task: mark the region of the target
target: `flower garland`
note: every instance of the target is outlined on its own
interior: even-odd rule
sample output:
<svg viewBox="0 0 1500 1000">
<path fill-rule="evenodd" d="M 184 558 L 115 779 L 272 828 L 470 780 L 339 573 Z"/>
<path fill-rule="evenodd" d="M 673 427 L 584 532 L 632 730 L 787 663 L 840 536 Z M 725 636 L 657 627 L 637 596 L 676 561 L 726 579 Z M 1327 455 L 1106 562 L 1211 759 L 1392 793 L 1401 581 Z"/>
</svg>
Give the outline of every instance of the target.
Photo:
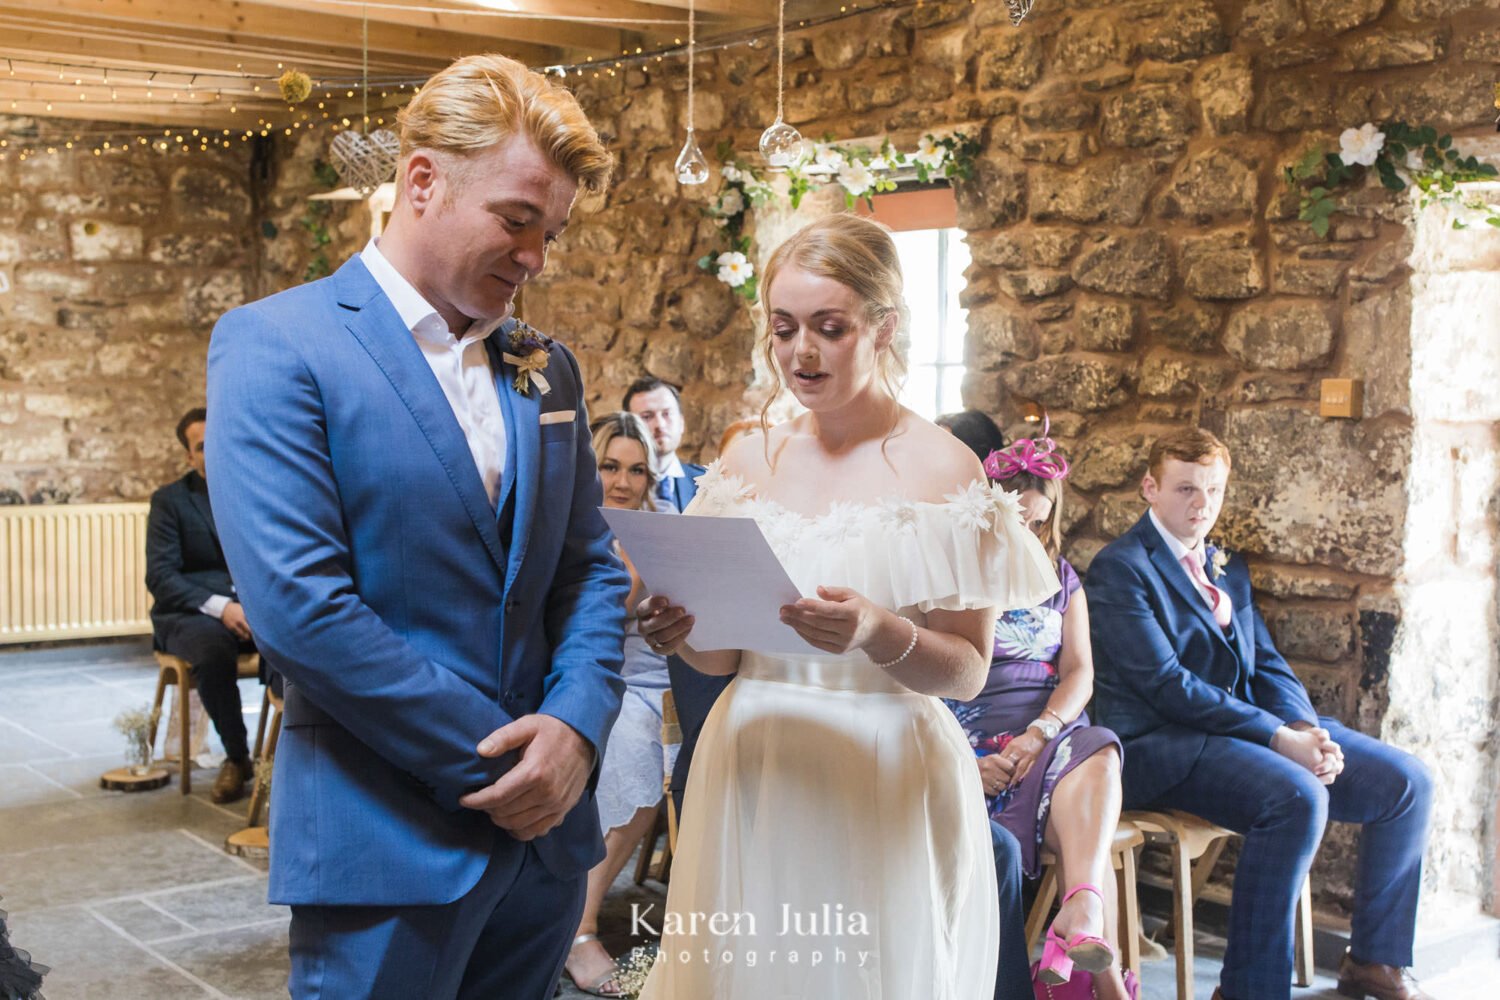
<svg viewBox="0 0 1500 1000">
<path fill-rule="evenodd" d="M 1500 207 L 1457 190 L 1460 183 L 1496 178 L 1500 170 L 1455 150 L 1451 134 L 1440 134 L 1431 125 L 1413 126 L 1401 121 L 1389 121 L 1378 127 L 1372 123 L 1342 131 L 1339 152 L 1326 152 L 1318 145 L 1307 150 L 1294 166 L 1284 169 L 1284 180 L 1290 187 L 1302 189 L 1298 218 L 1307 222 L 1318 236 L 1327 237 L 1331 215 L 1339 209 L 1338 191 L 1362 181 L 1372 169 L 1386 190 L 1399 192 L 1411 187 L 1417 188 L 1419 210 L 1436 201 L 1467 213 L 1477 214 L 1486 224 L 1500 228 Z M 1454 229 L 1467 229 L 1468 223 L 1456 215 L 1452 223 Z"/>
<path fill-rule="evenodd" d="M 886 137 L 877 150 L 862 146 L 836 144 L 828 140 L 810 144 L 801 161 L 785 171 L 789 179 L 785 198 L 795 211 L 804 197 L 817 186 L 836 183 L 842 190 L 846 208 L 852 211 L 861 200 L 873 210 L 873 195 L 897 189 L 891 174 L 900 168 L 914 168 L 919 183 L 930 183 L 937 178 L 971 180 L 980 143 L 960 131 L 940 138 L 927 133 L 913 153 L 902 153 Z M 712 272 L 737 295 L 751 303 L 757 300 L 759 278 L 752 261 L 753 241 L 744 231 L 749 214 L 781 196 L 777 190 L 756 167 L 735 156 L 728 142 L 720 142 L 716 151 L 721 162 L 722 187 L 710 205 L 702 211 L 723 230 L 723 249 L 699 258 L 698 267 Z"/>
</svg>

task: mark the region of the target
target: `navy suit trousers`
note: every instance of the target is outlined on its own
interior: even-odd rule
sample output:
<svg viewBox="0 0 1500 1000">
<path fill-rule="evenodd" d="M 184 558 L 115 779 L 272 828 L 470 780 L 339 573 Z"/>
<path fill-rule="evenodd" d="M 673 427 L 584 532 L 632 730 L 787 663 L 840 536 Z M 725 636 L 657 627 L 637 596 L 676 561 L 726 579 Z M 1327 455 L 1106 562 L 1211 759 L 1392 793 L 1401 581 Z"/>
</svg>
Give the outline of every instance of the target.
<svg viewBox="0 0 1500 1000">
<path fill-rule="evenodd" d="M 354 997 L 455 1000 L 551 1000 L 584 905 L 586 876 L 558 880 L 544 865 L 529 843 L 519 868 L 493 860 L 479 882 L 456 902 L 433 906 L 293 906 L 290 933 L 291 975 L 288 989 L 293 1000 L 347 1000 Z"/>
<path fill-rule="evenodd" d="M 1132 801 L 1128 784 L 1125 790 L 1125 808 L 1168 808 L 1186 811 L 1246 836 L 1235 871 L 1228 943 L 1221 976 L 1221 990 L 1231 1000 L 1284 1000 L 1291 995 L 1295 903 L 1329 819 L 1362 826 L 1349 949 L 1358 961 L 1410 966 L 1421 871 L 1432 803 L 1432 781 L 1426 766 L 1411 755 L 1348 728 L 1331 718 L 1318 719 L 1344 751 L 1346 767 L 1331 786 L 1324 786 L 1309 771 L 1265 746 L 1232 737 L 1211 736 L 1186 779 L 1151 802 Z"/>
<path fill-rule="evenodd" d="M 1034 1000 L 1024 926 L 1022 857 L 1019 842 L 1006 828 L 991 819 L 991 827 L 999 895 L 1000 933 L 998 968 L 994 1000 Z"/>
</svg>

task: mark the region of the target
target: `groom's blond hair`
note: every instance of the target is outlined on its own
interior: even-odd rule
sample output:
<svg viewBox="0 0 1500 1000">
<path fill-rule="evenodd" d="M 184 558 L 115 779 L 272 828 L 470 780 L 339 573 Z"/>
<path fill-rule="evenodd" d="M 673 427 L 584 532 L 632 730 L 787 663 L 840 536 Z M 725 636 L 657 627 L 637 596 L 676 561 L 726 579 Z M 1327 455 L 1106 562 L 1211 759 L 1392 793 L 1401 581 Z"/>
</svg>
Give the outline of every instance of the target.
<svg viewBox="0 0 1500 1000">
<path fill-rule="evenodd" d="M 402 164 L 414 150 L 424 149 L 463 158 L 525 133 L 554 164 L 570 176 L 587 196 L 602 196 L 607 189 L 612 169 L 612 158 L 573 94 L 514 60 L 496 53 L 462 57 L 429 79 L 397 116 Z"/>
</svg>

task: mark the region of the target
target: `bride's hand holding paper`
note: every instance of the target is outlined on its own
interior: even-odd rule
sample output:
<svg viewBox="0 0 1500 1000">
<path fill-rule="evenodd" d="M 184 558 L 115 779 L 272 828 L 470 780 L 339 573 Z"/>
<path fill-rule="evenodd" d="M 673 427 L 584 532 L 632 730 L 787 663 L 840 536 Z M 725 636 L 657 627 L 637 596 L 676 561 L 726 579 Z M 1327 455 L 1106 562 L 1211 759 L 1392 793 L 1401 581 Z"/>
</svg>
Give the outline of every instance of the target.
<svg viewBox="0 0 1500 1000">
<path fill-rule="evenodd" d="M 909 631 L 900 619 L 875 605 L 856 591 L 846 588 L 819 586 L 816 598 L 803 598 L 780 608 L 780 619 L 818 650 L 838 655 L 855 650 L 866 650 L 875 661 L 891 660 L 900 653 L 909 638 Z M 871 648 L 889 644 L 895 648 L 889 656 L 876 655 Z"/>
</svg>

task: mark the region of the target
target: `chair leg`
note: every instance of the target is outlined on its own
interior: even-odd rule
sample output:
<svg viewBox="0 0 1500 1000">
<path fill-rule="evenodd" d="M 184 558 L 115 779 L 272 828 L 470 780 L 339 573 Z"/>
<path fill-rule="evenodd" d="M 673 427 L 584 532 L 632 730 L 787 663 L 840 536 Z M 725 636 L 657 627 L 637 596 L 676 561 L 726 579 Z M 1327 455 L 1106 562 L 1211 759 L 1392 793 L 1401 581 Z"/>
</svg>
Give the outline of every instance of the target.
<svg viewBox="0 0 1500 1000">
<path fill-rule="evenodd" d="M 1117 901 L 1119 912 L 1117 925 L 1123 965 L 1139 978 L 1141 962 L 1140 939 L 1140 913 L 1136 886 L 1137 872 L 1134 848 L 1121 851 L 1118 875 L 1118 886 Z"/>
<path fill-rule="evenodd" d="M 1044 868 L 1031 909 L 1027 916 L 1025 924 L 1026 945 L 1028 954 L 1033 950 L 1041 936 L 1057 892 L 1057 874 L 1055 865 L 1049 865 Z"/>
<path fill-rule="evenodd" d="M 191 749 L 192 737 L 191 686 L 191 676 L 188 671 L 177 670 L 179 679 L 177 690 L 180 737 L 180 792 L 183 796 L 190 794 L 192 761 Z"/>
<path fill-rule="evenodd" d="M 1193 1000 L 1194 957 L 1193 902 L 1191 896 L 1192 876 L 1191 861 L 1187 856 L 1184 846 L 1179 842 L 1173 842 L 1171 856 L 1173 869 L 1174 943 L 1176 962 L 1178 1000 Z"/>
<path fill-rule="evenodd" d="M 263 695 L 258 721 L 252 761 L 260 761 L 267 727 L 268 717 L 271 707 L 269 686 L 264 686 Z"/>
<path fill-rule="evenodd" d="M 256 769 L 253 787 L 247 814 L 247 827 L 254 827 L 260 825 L 261 814 L 268 802 L 270 783 L 269 775 L 263 776 L 260 769 L 273 766 L 275 753 L 281 727 L 281 709 L 273 707 L 272 716 L 268 724 L 268 736 L 264 747 L 265 755 L 261 756 L 258 748 L 255 765 Z"/>
<path fill-rule="evenodd" d="M 157 733 L 165 701 L 165 692 L 167 685 L 167 670 L 159 667 L 158 674 L 158 680 L 154 697 L 152 713 L 150 719 L 150 746 L 155 749 Z"/>
<path fill-rule="evenodd" d="M 1310 879 L 1305 879 L 1297 902 L 1294 935 L 1294 984 L 1300 987 L 1311 986 L 1314 973 L 1314 953 L 1311 902 Z"/>
</svg>

